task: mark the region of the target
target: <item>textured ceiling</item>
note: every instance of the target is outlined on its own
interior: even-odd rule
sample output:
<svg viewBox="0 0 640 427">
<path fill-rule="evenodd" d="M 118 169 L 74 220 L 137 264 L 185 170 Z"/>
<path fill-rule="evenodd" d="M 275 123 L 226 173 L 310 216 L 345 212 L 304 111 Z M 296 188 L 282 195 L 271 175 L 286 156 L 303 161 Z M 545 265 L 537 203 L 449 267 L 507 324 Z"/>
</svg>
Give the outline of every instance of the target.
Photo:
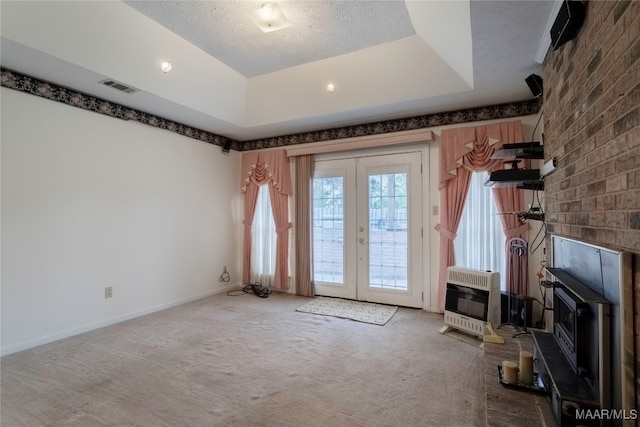
<svg viewBox="0 0 640 427">
<path fill-rule="evenodd" d="M 216 58 L 246 77 L 252 77 L 307 63 L 325 59 L 403 38 L 415 34 L 405 3 L 401 1 L 283 1 L 278 4 L 283 12 L 295 25 L 284 30 L 265 33 L 251 20 L 250 13 L 258 9 L 263 2 L 243 1 L 125 1 L 129 5 Z"/>
<path fill-rule="evenodd" d="M 293 25 L 281 31 L 263 33 L 247 15 L 263 1 L 22 1 L 1 0 L 0 4 L 1 32 L 0 66 L 136 109 L 240 141 L 532 99 L 524 78 L 533 73 L 542 74 L 542 60 L 549 45 L 548 32 L 559 1 L 486 1 L 372 1 L 368 0 L 286 1 L 278 2 Z M 99 83 L 108 77 L 139 89 L 135 94 L 124 94 Z M 159 63 L 169 59 L 174 68 L 168 75 L 159 71 Z M 336 92 L 328 95 L 323 89 L 329 81 L 335 84 Z"/>
</svg>

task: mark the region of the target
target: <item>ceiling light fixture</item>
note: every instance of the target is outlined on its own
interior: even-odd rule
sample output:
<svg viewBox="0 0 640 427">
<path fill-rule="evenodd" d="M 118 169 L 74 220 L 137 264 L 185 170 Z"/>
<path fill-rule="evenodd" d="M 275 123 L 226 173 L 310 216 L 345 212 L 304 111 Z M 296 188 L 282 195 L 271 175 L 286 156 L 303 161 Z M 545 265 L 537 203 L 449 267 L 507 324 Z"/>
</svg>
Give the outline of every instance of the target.
<svg viewBox="0 0 640 427">
<path fill-rule="evenodd" d="M 169 62 L 165 62 L 162 62 L 160 66 L 160 70 L 165 73 L 168 73 L 172 68 L 172 64 Z"/>
<path fill-rule="evenodd" d="M 325 89 L 327 93 L 333 94 L 335 91 L 335 85 L 332 83 L 328 83 L 330 84 L 327 84 Z"/>
<path fill-rule="evenodd" d="M 292 24 L 286 17 L 281 9 L 276 3 L 269 2 L 263 4 L 259 9 L 252 11 L 250 15 L 254 21 L 263 32 L 270 32 L 280 30 L 291 26 Z"/>
</svg>

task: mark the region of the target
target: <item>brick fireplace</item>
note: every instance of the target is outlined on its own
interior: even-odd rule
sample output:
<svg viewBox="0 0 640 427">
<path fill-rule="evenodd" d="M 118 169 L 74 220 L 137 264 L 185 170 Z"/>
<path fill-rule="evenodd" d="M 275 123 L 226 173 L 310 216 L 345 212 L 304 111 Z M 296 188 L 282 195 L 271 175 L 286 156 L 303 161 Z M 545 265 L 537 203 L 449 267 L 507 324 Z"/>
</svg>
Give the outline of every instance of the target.
<svg viewBox="0 0 640 427">
<path fill-rule="evenodd" d="M 545 201 L 547 232 L 554 234 L 613 249 L 631 252 L 632 279 L 631 290 L 634 301 L 633 317 L 624 319 L 624 333 L 630 333 L 633 338 L 623 352 L 634 357 L 635 401 L 640 408 L 640 257 L 640 1 L 592 1 L 586 3 L 586 16 L 584 24 L 578 36 L 555 51 L 550 50 L 544 62 L 544 97 L 543 101 L 545 161 L 557 156 L 558 162 L 556 171 L 545 178 Z"/>
</svg>

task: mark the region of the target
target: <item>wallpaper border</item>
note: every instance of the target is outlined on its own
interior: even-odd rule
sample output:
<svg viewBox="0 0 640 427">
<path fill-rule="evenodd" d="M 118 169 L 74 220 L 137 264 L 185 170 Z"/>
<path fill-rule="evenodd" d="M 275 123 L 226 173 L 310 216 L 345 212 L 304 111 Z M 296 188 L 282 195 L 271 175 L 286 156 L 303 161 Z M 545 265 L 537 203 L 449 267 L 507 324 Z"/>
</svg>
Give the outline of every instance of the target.
<svg viewBox="0 0 640 427">
<path fill-rule="evenodd" d="M 447 125 L 518 117 L 538 113 L 541 104 L 538 99 L 446 112 L 362 124 L 246 141 L 239 141 L 189 126 L 112 102 L 72 89 L 5 68 L 0 66 L 1 79 L 0 85 L 15 90 L 123 120 L 131 120 L 154 127 L 167 130 L 221 147 L 230 142 L 231 150 L 246 151 L 325 141 L 344 138 L 381 134 Z"/>
<path fill-rule="evenodd" d="M 96 97 L 85 93 L 1 67 L 0 69 L 1 77 L 0 87 L 2 86 L 25 93 L 45 98 L 90 111 L 124 120 L 131 120 L 154 127 L 164 129 L 192 138 L 216 145 L 223 146 L 228 138 L 179 123 Z"/>
</svg>

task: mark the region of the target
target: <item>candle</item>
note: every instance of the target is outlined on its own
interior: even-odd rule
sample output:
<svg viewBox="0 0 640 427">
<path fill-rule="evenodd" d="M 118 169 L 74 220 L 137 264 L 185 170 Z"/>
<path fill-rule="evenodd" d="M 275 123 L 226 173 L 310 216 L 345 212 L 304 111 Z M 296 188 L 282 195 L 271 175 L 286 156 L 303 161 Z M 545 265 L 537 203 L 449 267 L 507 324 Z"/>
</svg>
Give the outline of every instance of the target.
<svg viewBox="0 0 640 427">
<path fill-rule="evenodd" d="M 509 361 L 502 361 L 502 370 L 503 378 L 504 382 L 511 384 L 518 384 L 518 366 L 515 362 Z"/>
<path fill-rule="evenodd" d="M 525 351 L 521 351 L 519 358 L 519 372 L 518 377 L 519 383 L 527 385 L 531 385 L 533 382 L 533 356 L 531 352 Z"/>
</svg>

